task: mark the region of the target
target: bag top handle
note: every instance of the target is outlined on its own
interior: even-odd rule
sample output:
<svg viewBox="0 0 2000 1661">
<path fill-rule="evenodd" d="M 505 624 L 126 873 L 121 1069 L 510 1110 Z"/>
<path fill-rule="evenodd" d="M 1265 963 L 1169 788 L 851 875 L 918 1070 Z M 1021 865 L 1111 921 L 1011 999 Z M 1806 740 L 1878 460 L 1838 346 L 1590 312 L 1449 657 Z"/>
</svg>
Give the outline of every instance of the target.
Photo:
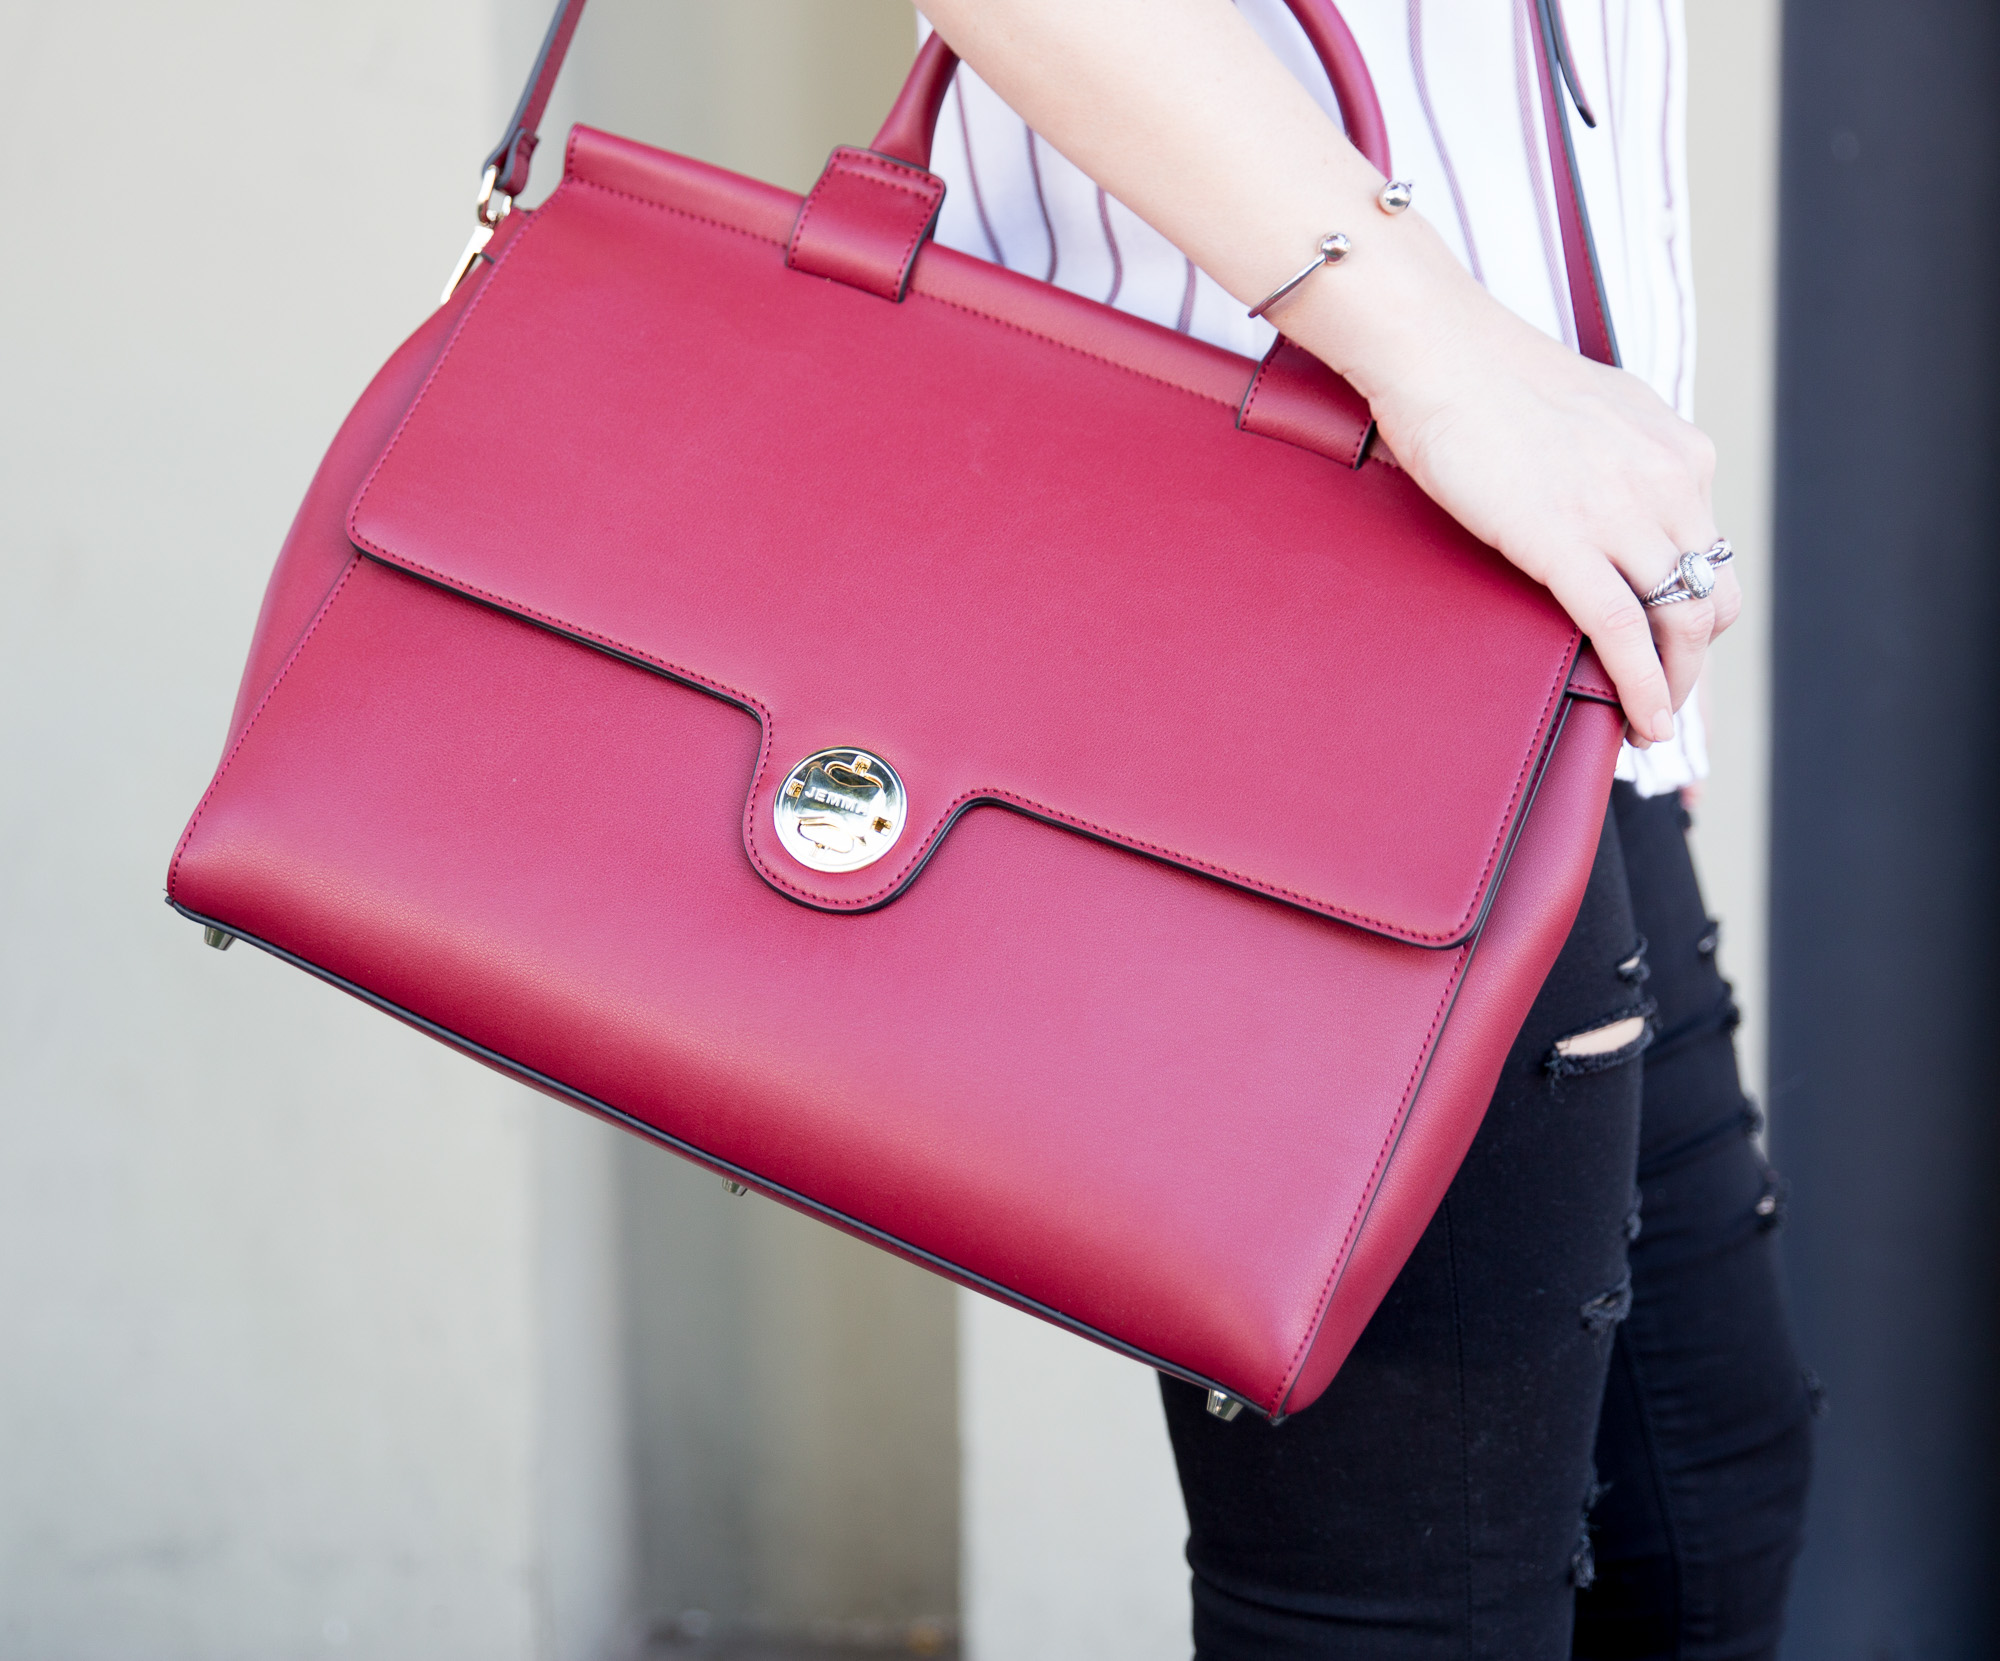
<svg viewBox="0 0 2000 1661">
<path fill-rule="evenodd" d="M 1538 26 L 1535 38 L 1539 90 L 1579 350 L 1598 361 L 1616 366 L 1619 359 L 1563 99 L 1565 91 L 1587 125 L 1595 127 L 1595 117 L 1581 91 L 1557 0 L 1534 0 Z M 1386 123 L 1361 51 L 1332 0 L 1286 0 L 1329 77 L 1351 142 L 1381 173 L 1391 172 Z M 503 138 L 485 160 L 481 200 L 481 221 L 488 224 L 486 203 L 493 197 L 511 198 L 525 189 L 543 115 L 586 0 L 559 0 L 532 70 Z M 927 170 L 936 122 L 959 60 L 934 32 L 921 51 L 872 148 L 879 153 Z"/>
<path fill-rule="evenodd" d="M 1350 142 L 1385 176 L 1391 171 L 1386 125 L 1374 86 L 1357 43 L 1331 0 L 1286 0 L 1330 79 Z M 927 40 L 872 146 L 872 150 L 928 169 L 937 119 L 959 60 L 935 31 Z"/>
</svg>

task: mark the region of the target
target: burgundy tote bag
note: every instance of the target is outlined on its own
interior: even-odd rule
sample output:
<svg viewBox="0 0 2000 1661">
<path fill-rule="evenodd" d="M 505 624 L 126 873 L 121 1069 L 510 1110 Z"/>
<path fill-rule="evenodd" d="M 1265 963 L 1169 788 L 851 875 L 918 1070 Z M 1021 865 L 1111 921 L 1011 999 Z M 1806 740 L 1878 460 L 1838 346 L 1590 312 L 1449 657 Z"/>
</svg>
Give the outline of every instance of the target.
<svg viewBox="0 0 2000 1661">
<path fill-rule="evenodd" d="M 807 198 L 594 130 L 572 132 L 561 184 L 537 211 L 506 213 L 581 1 L 567 0 L 488 179 L 463 279 L 377 375 L 335 438 L 276 563 L 220 766 L 171 861 L 167 899 L 221 946 L 242 937 L 513 1077 L 657 1141 L 743 1185 L 1207 1389 L 1217 1412 L 1294 1413 L 1323 1391 L 1435 1210 L 1477 1127 L 1504 1057 L 1573 920 L 1600 833 L 1621 725 L 1613 689 L 1551 597 L 1441 513 L 1369 440 L 1367 408 L 1337 378 L 1283 341 L 1261 365 L 930 242 L 943 187 L 924 165 L 954 60 L 934 37 L 871 150 L 840 148 Z M 1544 6 L 1539 60 L 1582 340 L 1610 356 L 1554 82 L 1561 44 Z M 1326 0 L 1294 0 L 1362 149 L 1387 170 L 1381 119 L 1351 38 Z"/>
</svg>

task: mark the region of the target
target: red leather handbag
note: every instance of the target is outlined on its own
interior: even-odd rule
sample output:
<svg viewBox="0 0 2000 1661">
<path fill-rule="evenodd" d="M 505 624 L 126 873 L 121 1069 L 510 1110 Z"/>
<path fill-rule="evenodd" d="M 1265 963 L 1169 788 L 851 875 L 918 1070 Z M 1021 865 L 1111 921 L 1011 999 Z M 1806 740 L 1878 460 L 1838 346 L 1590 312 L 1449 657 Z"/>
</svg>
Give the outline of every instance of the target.
<svg viewBox="0 0 2000 1661">
<path fill-rule="evenodd" d="M 500 1070 L 938 1272 L 1210 1389 L 1216 1411 L 1296 1412 L 1324 1389 L 1438 1205 L 1582 896 L 1622 729 L 1613 691 L 1550 596 L 1455 524 L 1369 443 L 1366 406 L 1328 370 L 1282 342 L 1261 365 L 929 242 L 944 185 L 924 165 L 955 60 L 934 36 L 872 150 L 839 148 L 807 198 L 579 126 L 560 185 L 537 211 L 506 214 L 581 0 L 566 0 L 486 187 L 462 282 L 380 371 L 332 443 L 272 575 L 222 763 L 172 859 L 167 898 L 221 946 L 243 937 Z M 1351 38 L 1326 0 L 1295 0 L 1362 149 L 1387 170 L 1381 118 Z M 1571 172 L 1556 169 L 1585 343 L 1610 355 Z M 1540 59 L 1552 150 L 1567 163 L 1553 18 L 1544 9 Z"/>
</svg>

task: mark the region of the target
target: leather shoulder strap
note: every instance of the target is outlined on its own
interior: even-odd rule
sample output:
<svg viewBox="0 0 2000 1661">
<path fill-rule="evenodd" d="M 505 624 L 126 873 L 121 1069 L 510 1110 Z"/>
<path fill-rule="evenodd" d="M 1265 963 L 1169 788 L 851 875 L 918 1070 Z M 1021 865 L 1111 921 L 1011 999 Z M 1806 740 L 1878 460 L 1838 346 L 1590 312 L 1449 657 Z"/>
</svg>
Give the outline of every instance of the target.
<svg viewBox="0 0 2000 1661">
<path fill-rule="evenodd" d="M 1567 277 L 1579 349 L 1586 356 L 1615 367 L 1620 361 L 1563 98 L 1566 89 L 1587 125 L 1595 127 L 1595 119 L 1581 93 L 1571 59 L 1558 0 L 1535 0 L 1538 82 Z M 1560 65 L 1561 84 L 1554 71 Z"/>
<path fill-rule="evenodd" d="M 529 78 L 501 140 L 481 166 L 496 171 L 495 192 L 510 197 L 518 195 L 527 185 L 533 153 L 538 142 L 538 129 L 586 0 L 559 0 Z"/>
</svg>

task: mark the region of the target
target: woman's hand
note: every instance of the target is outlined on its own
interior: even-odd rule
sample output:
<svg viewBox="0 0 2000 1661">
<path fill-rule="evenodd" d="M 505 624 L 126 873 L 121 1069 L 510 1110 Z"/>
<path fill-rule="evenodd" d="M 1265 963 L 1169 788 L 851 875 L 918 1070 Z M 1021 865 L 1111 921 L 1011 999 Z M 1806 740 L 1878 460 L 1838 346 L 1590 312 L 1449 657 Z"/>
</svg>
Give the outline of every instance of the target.
<svg viewBox="0 0 2000 1661">
<path fill-rule="evenodd" d="M 1286 279 L 1328 230 L 1347 231 L 1354 249 L 1338 266 L 1318 271 L 1272 315 L 1283 331 L 1348 378 L 1370 401 L 1387 444 L 1418 483 L 1458 520 L 1546 586 L 1592 640 L 1617 686 L 1636 743 L 1663 740 L 1698 674 L 1708 645 L 1741 608 L 1735 574 L 1725 566 L 1710 597 L 1646 611 L 1637 596 L 1671 572 L 1681 551 L 1708 549 L 1716 537 L 1708 500 L 1713 448 L 1633 376 L 1592 363 L 1525 323 L 1485 293 L 1415 210 L 1390 218 L 1374 206 L 1380 177 L 1226 0 L 919 0 L 945 38 L 1042 136 L 1248 306 Z"/>
<path fill-rule="evenodd" d="M 1711 596 L 1647 610 L 1638 596 L 1672 573 L 1682 551 L 1708 549 L 1717 538 L 1709 495 L 1715 455 L 1710 441 L 1635 377 L 1584 358 L 1507 312 L 1452 263 L 1440 266 L 1433 254 L 1427 281 L 1415 281 L 1407 263 L 1398 278 L 1408 291 L 1392 304 L 1401 325 L 1358 330 L 1347 312 L 1354 295 L 1306 294 L 1281 326 L 1344 370 L 1371 402 L 1383 439 L 1419 484 L 1460 522 L 1549 589 L 1591 640 L 1616 684 L 1636 743 L 1672 737 L 1672 716 L 1695 687 L 1708 646 L 1735 620 L 1742 603 L 1734 571 L 1721 567 Z"/>
</svg>

